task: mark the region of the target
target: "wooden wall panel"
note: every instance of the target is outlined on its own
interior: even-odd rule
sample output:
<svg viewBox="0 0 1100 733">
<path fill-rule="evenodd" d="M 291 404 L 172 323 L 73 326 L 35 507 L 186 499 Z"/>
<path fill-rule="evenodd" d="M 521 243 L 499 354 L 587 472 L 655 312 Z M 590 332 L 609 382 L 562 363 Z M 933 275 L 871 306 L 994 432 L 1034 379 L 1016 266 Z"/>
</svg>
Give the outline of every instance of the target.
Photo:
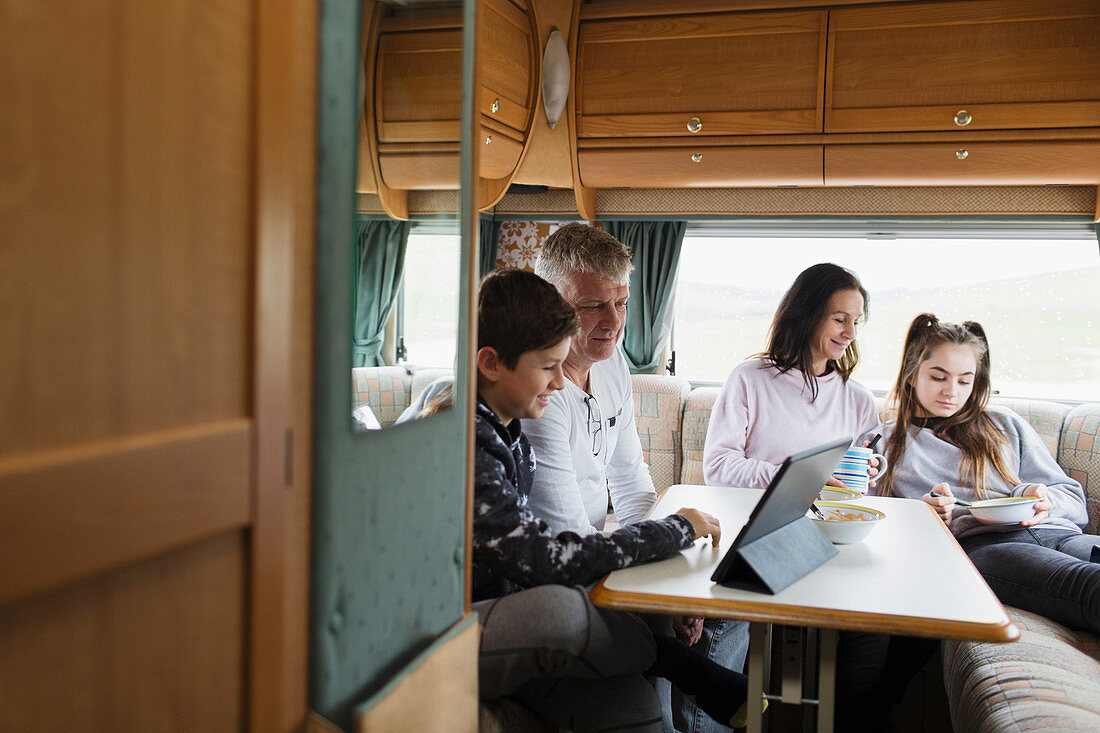
<svg viewBox="0 0 1100 733">
<path fill-rule="evenodd" d="M 230 532 L 199 546 L 180 551 L 0 611 L 0 731 L 162 731 L 206 733 L 242 730 L 244 714 L 242 703 L 244 680 L 240 672 L 244 657 L 242 620 L 244 609 L 244 542 L 241 532 Z"/>
<path fill-rule="evenodd" d="M 251 2 L 119 1 L 108 6 L 80 3 L 7 3 L 0 38 L 6 53 L 0 76 L 6 110 L 0 121 L 4 266 L 0 270 L 0 344 L 20 359 L 0 359 L 0 424 L 18 427 L 0 435 L 0 456 L 245 415 L 249 407 L 251 283 Z"/>
<path fill-rule="evenodd" d="M 0 500 L 8 509 L 0 523 L 0 730 L 295 730 L 305 719 L 310 427 L 311 272 L 313 235 L 316 6 L 306 0 L 169 0 L 159 3 L 125 0 L 91 4 L 68 1 L 0 5 L 0 88 L 5 104 L 0 132 L 0 425 Z"/>
</svg>

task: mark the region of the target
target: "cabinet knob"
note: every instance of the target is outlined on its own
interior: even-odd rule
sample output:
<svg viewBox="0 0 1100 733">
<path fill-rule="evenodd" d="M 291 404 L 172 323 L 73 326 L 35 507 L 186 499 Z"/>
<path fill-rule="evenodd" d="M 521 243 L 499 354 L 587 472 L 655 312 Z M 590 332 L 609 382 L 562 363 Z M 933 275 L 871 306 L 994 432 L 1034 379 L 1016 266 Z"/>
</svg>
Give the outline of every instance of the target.
<svg viewBox="0 0 1100 733">
<path fill-rule="evenodd" d="M 954 121 L 957 126 L 962 127 L 969 125 L 972 120 L 972 116 L 966 109 L 957 111 L 954 117 Z"/>
<path fill-rule="evenodd" d="M 958 149 L 955 154 L 958 160 L 965 160 L 968 156 L 968 151 L 965 149 Z"/>
<path fill-rule="evenodd" d="M 495 114 L 499 111 L 501 107 L 501 103 L 499 98 L 495 98 L 491 104 L 490 109 L 491 113 Z"/>
<path fill-rule="evenodd" d="M 692 162 L 697 163 L 701 162 L 702 158 L 703 158 L 702 154 L 698 153 L 696 153 L 691 155 L 691 158 Z"/>
<path fill-rule="evenodd" d="M 492 136 L 488 134 L 485 138 L 485 145 L 490 145 L 492 142 Z"/>
<path fill-rule="evenodd" d="M 702 128 L 702 124 L 701 120 L 697 117 L 693 117 L 688 120 L 687 124 L 687 128 L 689 132 L 694 133 L 698 133 Z"/>
</svg>

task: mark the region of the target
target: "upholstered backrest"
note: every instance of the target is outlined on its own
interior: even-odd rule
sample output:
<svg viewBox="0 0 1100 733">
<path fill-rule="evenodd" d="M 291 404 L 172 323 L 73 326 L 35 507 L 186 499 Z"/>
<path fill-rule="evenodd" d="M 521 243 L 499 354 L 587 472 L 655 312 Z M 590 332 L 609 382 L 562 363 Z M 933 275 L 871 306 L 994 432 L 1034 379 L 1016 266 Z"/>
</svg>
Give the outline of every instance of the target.
<svg viewBox="0 0 1100 733">
<path fill-rule="evenodd" d="M 349 411 L 365 403 L 369 405 L 383 427 L 392 425 L 410 403 L 411 374 L 404 366 L 381 366 L 379 367 L 357 367 L 352 369 L 352 386 L 354 402 Z"/>
<path fill-rule="evenodd" d="M 691 389 L 687 380 L 676 377 L 649 375 L 633 375 L 632 382 L 636 426 L 643 453 L 656 489 L 658 493 L 678 481 L 681 474 L 681 418 L 684 404 Z"/>
<path fill-rule="evenodd" d="M 703 465 L 703 451 L 712 407 L 720 391 L 719 387 L 701 387 L 692 390 L 687 399 L 682 422 L 683 469 L 681 475 L 681 482 L 687 484 L 704 484 Z"/>
<path fill-rule="evenodd" d="M 1070 410 L 1070 406 L 1064 404 L 1040 400 L 996 398 L 990 402 L 994 405 L 1007 407 L 1027 420 L 1040 436 L 1053 457 L 1058 458 L 1059 443 L 1061 439 L 1065 416 Z"/>
<path fill-rule="evenodd" d="M 1100 526 L 1100 403 L 1086 403 L 1070 409 L 1065 419 L 1058 456 L 1058 462 L 1068 474 L 1084 486 L 1090 521 L 1084 531 L 1096 535 Z"/>
</svg>

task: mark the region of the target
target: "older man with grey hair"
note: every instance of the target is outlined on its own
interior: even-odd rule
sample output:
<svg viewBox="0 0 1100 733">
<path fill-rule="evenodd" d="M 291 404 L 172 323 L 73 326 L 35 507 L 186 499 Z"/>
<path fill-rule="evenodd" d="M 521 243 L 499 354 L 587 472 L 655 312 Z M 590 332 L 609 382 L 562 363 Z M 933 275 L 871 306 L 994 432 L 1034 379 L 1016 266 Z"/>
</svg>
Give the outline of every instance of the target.
<svg viewBox="0 0 1100 733">
<path fill-rule="evenodd" d="M 536 469 L 528 504 L 533 513 L 548 522 L 555 532 L 572 531 L 582 535 L 604 530 L 609 499 L 620 525 L 641 521 L 657 497 L 644 459 L 635 423 L 631 380 L 625 356 L 619 348 L 624 328 L 632 264 L 629 250 L 611 234 L 586 224 L 572 223 L 558 229 L 543 243 L 534 272 L 555 285 L 565 300 L 574 306 L 580 318 L 580 331 L 573 337 L 563 367 L 566 378 L 565 388 L 554 393 L 538 420 L 523 420 L 523 429 L 535 451 Z M 704 632 L 702 619 L 685 617 L 673 619 L 676 635 L 727 668 L 741 669 L 748 645 L 747 623 L 732 621 L 708 622 Z M 682 709 L 681 727 L 693 732 L 724 729 L 686 700 L 676 705 Z"/>
</svg>

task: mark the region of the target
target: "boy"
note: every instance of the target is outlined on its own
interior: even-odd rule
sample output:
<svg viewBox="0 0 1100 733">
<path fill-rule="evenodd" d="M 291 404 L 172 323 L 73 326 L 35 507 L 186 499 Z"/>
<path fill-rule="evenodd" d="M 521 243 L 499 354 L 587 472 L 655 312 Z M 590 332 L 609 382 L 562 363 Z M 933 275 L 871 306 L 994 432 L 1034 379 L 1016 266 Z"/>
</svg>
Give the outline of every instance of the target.
<svg viewBox="0 0 1100 733">
<path fill-rule="evenodd" d="M 569 586 L 590 584 L 614 569 L 673 555 L 702 536 L 710 536 L 716 546 L 721 532 L 716 519 L 696 509 L 684 509 L 664 519 L 644 521 L 612 533 L 581 536 L 569 531 L 556 535 L 526 507 L 536 463 L 518 420 L 538 418 L 553 393 L 564 386 L 562 366 L 578 323 L 575 311 L 549 283 L 530 273 L 515 270 L 495 272 L 484 279 L 479 293 L 473 565 L 473 597 L 483 630 L 478 671 L 482 698 L 489 699 L 508 694 L 557 724 L 580 730 L 620 727 L 632 730 L 661 730 L 657 695 L 642 674 L 665 677 L 696 701 L 709 715 L 727 724 L 744 724 L 746 677 L 721 667 L 665 635 L 654 633 L 636 615 L 593 607 L 583 589 Z"/>
</svg>

